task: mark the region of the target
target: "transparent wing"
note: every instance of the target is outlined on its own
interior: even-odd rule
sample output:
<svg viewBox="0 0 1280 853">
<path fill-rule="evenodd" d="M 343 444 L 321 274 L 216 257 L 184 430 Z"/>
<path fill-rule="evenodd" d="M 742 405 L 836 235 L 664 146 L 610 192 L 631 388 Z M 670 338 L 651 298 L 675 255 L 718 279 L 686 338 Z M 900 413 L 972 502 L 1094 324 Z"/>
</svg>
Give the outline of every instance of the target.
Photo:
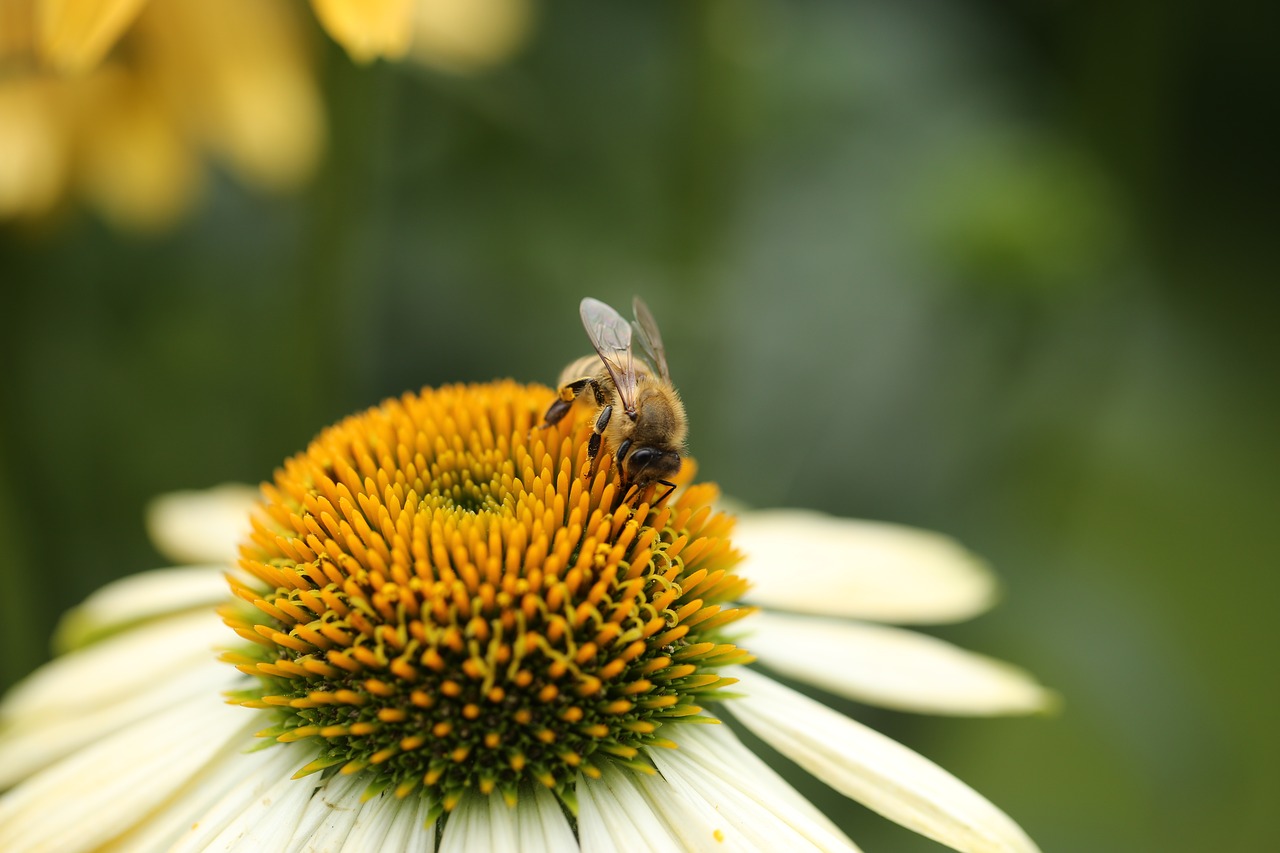
<svg viewBox="0 0 1280 853">
<path fill-rule="evenodd" d="M 658 371 L 661 378 L 667 382 L 671 382 L 663 343 L 657 324 L 647 305 L 640 297 L 636 296 L 633 301 L 633 312 L 636 319 L 633 325 L 639 335 L 639 339 L 646 358 Z"/>
<path fill-rule="evenodd" d="M 589 297 L 580 302 L 580 314 L 589 339 L 612 377 L 622 404 L 629 414 L 634 414 L 636 394 L 636 376 L 631 348 L 632 326 L 609 305 Z"/>
</svg>

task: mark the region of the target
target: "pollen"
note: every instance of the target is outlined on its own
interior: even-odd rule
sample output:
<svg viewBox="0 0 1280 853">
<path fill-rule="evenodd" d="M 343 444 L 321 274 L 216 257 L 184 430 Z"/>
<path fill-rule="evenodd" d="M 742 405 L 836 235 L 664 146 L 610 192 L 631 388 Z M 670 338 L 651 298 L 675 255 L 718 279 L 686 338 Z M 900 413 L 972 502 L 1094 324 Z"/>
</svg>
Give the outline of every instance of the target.
<svg viewBox="0 0 1280 853">
<path fill-rule="evenodd" d="M 250 538 L 241 548 L 243 574 L 230 578 L 236 600 L 221 611 L 225 621 L 246 643 L 224 657 L 257 682 L 232 698 L 249 707 L 271 709 L 277 724 L 259 734 L 283 742 L 312 741 L 321 754 L 303 772 L 369 773 L 372 787 L 431 792 L 446 809 L 467 790 L 498 794 L 510 803 L 527 783 L 543 784 L 566 796 L 579 772 L 594 778 L 607 761 L 651 773 L 642 756 L 644 748 L 671 745 L 664 727 L 695 718 L 706 704 L 723 700 L 734 679 L 717 674 L 722 667 L 751 661 L 723 632 L 750 609 L 734 607 L 746 585 L 732 570 L 739 558 L 729 540 L 733 519 L 712 510 L 714 485 L 688 485 L 653 506 L 654 490 L 630 495 L 607 463 L 591 472 L 589 411 L 545 427 L 542 418 L 556 393 L 547 387 L 499 382 L 424 390 L 385 402 L 323 431 L 304 452 L 288 460 L 264 489 Z"/>
</svg>

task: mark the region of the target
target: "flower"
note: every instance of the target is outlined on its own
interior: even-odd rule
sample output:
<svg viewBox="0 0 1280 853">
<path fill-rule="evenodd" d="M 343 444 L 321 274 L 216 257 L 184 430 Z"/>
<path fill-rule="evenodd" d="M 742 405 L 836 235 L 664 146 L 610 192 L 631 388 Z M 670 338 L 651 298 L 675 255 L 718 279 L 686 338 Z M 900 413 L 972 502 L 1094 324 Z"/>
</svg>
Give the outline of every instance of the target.
<svg viewBox="0 0 1280 853">
<path fill-rule="evenodd" d="M 510 57 L 524 42 L 530 29 L 531 13 L 529 0 L 311 0 L 316 15 L 330 35 L 344 47 L 353 60 L 364 63 L 380 58 L 396 60 L 408 56 L 427 65 L 455 72 L 474 72 L 500 63 Z"/>
<path fill-rule="evenodd" d="M 153 0 L 0 0 L 0 219 L 40 217 L 49 213 L 69 196 L 78 194 L 118 227 L 149 231 L 169 224 L 187 210 L 201 191 L 204 155 L 216 156 L 245 183 L 267 190 L 288 190 L 307 179 L 320 159 L 325 123 L 318 87 L 308 61 L 302 20 L 290 4 L 276 0 Z"/>
<path fill-rule="evenodd" d="M 278 471 L 249 516 L 247 496 L 230 488 L 160 500 L 150 516 L 158 544 L 210 563 L 135 575 L 98 591 L 63 621 L 58 643 L 71 650 L 24 681 L 0 706 L 0 784 L 14 786 L 0 801 L 0 849 L 350 850 L 435 848 L 445 850 L 856 849 L 833 824 L 739 741 L 717 716 L 725 712 L 833 787 L 906 826 L 960 850 L 1035 851 L 1018 825 L 927 759 L 749 667 L 752 658 L 830 690 L 896 706 L 971 713 L 1023 712 L 1044 707 L 1048 693 L 1018 671 L 905 632 L 798 613 L 928 619 L 960 618 L 990 602 L 990 581 L 981 567 L 947 539 L 900 528 L 858 525 L 809 514 L 745 515 L 746 561 L 728 539 L 735 520 L 713 508 L 714 486 L 687 484 L 664 502 L 623 492 L 610 465 L 588 470 L 589 415 L 539 427 L 553 390 L 497 382 L 409 393 L 332 426 Z M 785 605 L 792 616 L 758 610 L 743 600 Z M 899 668 L 932 680 L 932 688 L 894 676 Z M 230 546 L 241 533 L 237 568 Z"/>
<path fill-rule="evenodd" d="M 437 55 L 468 68 L 485 66 L 505 59 L 520 46 L 529 29 L 530 11 L 528 0 L 311 0 L 311 5 L 322 26 L 358 62 L 368 62 L 379 58 L 402 59 L 414 45 L 416 53 L 432 63 Z M 28 27 L 36 32 L 40 53 L 52 67 L 65 71 L 82 71 L 94 67 L 152 3 L 167 4 L 174 0 L 5 0 L 13 8 L 30 7 Z M 238 17 L 237 9 L 229 17 Z"/>
<path fill-rule="evenodd" d="M 412 34 L 414 0 L 312 0 L 312 6 L 318 19 L 332 37 L 344 46 L 352 58 L 360 62 L 368 62 L 380 57 L 395 59 L 403 57 L 407 50 Z"/>
<path fill-rule="evenodd" d="M 528 39 L 533 21 L 533 13 L 530 0 L 416 0 L 412 22 L 412 33 L 409 46 L 409 57 L 421 64 L 448 72 L 463 74 L 477 73 L 500 64 L 514 55 Z"/>
<path fill-rule="evenodd" d="M 269 191 L 292 190 L 309 178 L 318 165 L 325 137 L 325 118 L 301 15 L 289 0 L 0 0 L 0 220 L 43 218 L 75 194 L 119 228 L 148 232 L 172 224 L 191 207 L 203 188 L 203 157 L 214 156 L 249 186 Z M 529 0 L 311 0 L 318 19 L 357 62 L 408 56 L 423 64 L 455 73 L 476 73 L 507 60 L 527 39 L 532 17 Z"/>
</svg>

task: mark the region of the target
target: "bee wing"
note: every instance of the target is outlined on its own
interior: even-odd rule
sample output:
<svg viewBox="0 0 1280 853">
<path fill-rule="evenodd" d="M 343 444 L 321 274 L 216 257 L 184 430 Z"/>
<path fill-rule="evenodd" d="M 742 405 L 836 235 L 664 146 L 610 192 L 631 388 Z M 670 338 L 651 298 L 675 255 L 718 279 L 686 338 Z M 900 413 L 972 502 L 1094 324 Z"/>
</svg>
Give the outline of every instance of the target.
<svg viewBox="0 0 1280 853">
<path fill-rule="evenodd" d="M 580 304 L 580 313 L 587 335 L 613 380 L 622 404 L 630 415 L 635 412 L 636 378 L 631 347 L 632 326 L 609 305 L 587 296 Z"/>
<path fill-rule="evenodd" d="M 640 343 L 648 360 L 658 371 L 661 378 L 667 382 L 671 382 L 663 342 L 657 324 L 647 304 L 637 295 L 633 300 L 633 312 L 636 319 L 633 325 L 639 336 Z"/>
</svg>

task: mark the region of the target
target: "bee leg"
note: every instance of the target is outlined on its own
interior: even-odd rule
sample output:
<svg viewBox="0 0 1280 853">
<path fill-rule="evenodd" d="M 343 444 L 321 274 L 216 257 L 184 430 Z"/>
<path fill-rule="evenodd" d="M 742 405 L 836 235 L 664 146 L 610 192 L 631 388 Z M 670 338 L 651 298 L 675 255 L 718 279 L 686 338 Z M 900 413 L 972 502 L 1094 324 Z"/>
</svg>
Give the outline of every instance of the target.
<svg viewBox="0 0 1280 853">
<path fill-rule="evenodd" d="M 595 380 L 589 376 L 567 384 L 559 389 L 558 399 L 554 401 L 548 409 L 544 418 L 543 428 L 548 428 L 555 425 L 568 413 L 579 396 L 588 385 L 596 385 Z M 600 392 L 596 390 L 594 395 L 599 397 Z"/>
<path fill-rule="evenodd" d="M 586 383 L 591 387 L 596 404 L 602 407 L 606 406 L 609 402 L 608 397 L 599 382 L 594 378 L 589 378 Z"/>
<path fill-rule="evenodd" d="M 623 465 L 626 455 L 632 444 L 632 439 L 628 438 L 621 443 L 616 453 L 616 460 L 619 470 L 623 471 Z"/>
<path fill-rule="evenodd" d="M 628 504 L 632 495 L 634 489 L 636 489 L 636 484 L 628 481 L 626 468 L 624 463 L 628 452 L 632 445 L 632 439 L 628 438 L 621 442 L 616 452 L 615 457 L 617 469 L 620 473 L 622 480 L 622 484 L 625 488 L 622 497 L 621 504 Z"/>
<path fill-rule="evenodd" d="M 672 494 L 676 488 L 675 484 L 665 480 L 659 480 L 642 487 L 636 484 L 629 484 L 623 496 L 622 503 L 629 505 L 634 509 L 638 508 L 644 501 L 644 497 L 654 485 L 660 485 L 668 487 L 661 495 L 651 502 L 650 506 L 656 508 Z"/>
<path fill-rule="evenodd" d="M 573 400 L 558 399 L 551 404 L 544 417 L 544 421 L 541 427 L 545 429 L 553 426 L 559 422 L 568 412 L 572 408 Z"/>
<path fill-rule="evenodd" d="M 593 427 L 593 431 L 588 441 L 588 458 L 591 462 L 588 474 L 588 478 L 594 477 L 598 468 L 599 454 L 603 433 L 609 423 L 612 412 L 612 406 L 606 404 L 602 409 Z"/>
</svg>

